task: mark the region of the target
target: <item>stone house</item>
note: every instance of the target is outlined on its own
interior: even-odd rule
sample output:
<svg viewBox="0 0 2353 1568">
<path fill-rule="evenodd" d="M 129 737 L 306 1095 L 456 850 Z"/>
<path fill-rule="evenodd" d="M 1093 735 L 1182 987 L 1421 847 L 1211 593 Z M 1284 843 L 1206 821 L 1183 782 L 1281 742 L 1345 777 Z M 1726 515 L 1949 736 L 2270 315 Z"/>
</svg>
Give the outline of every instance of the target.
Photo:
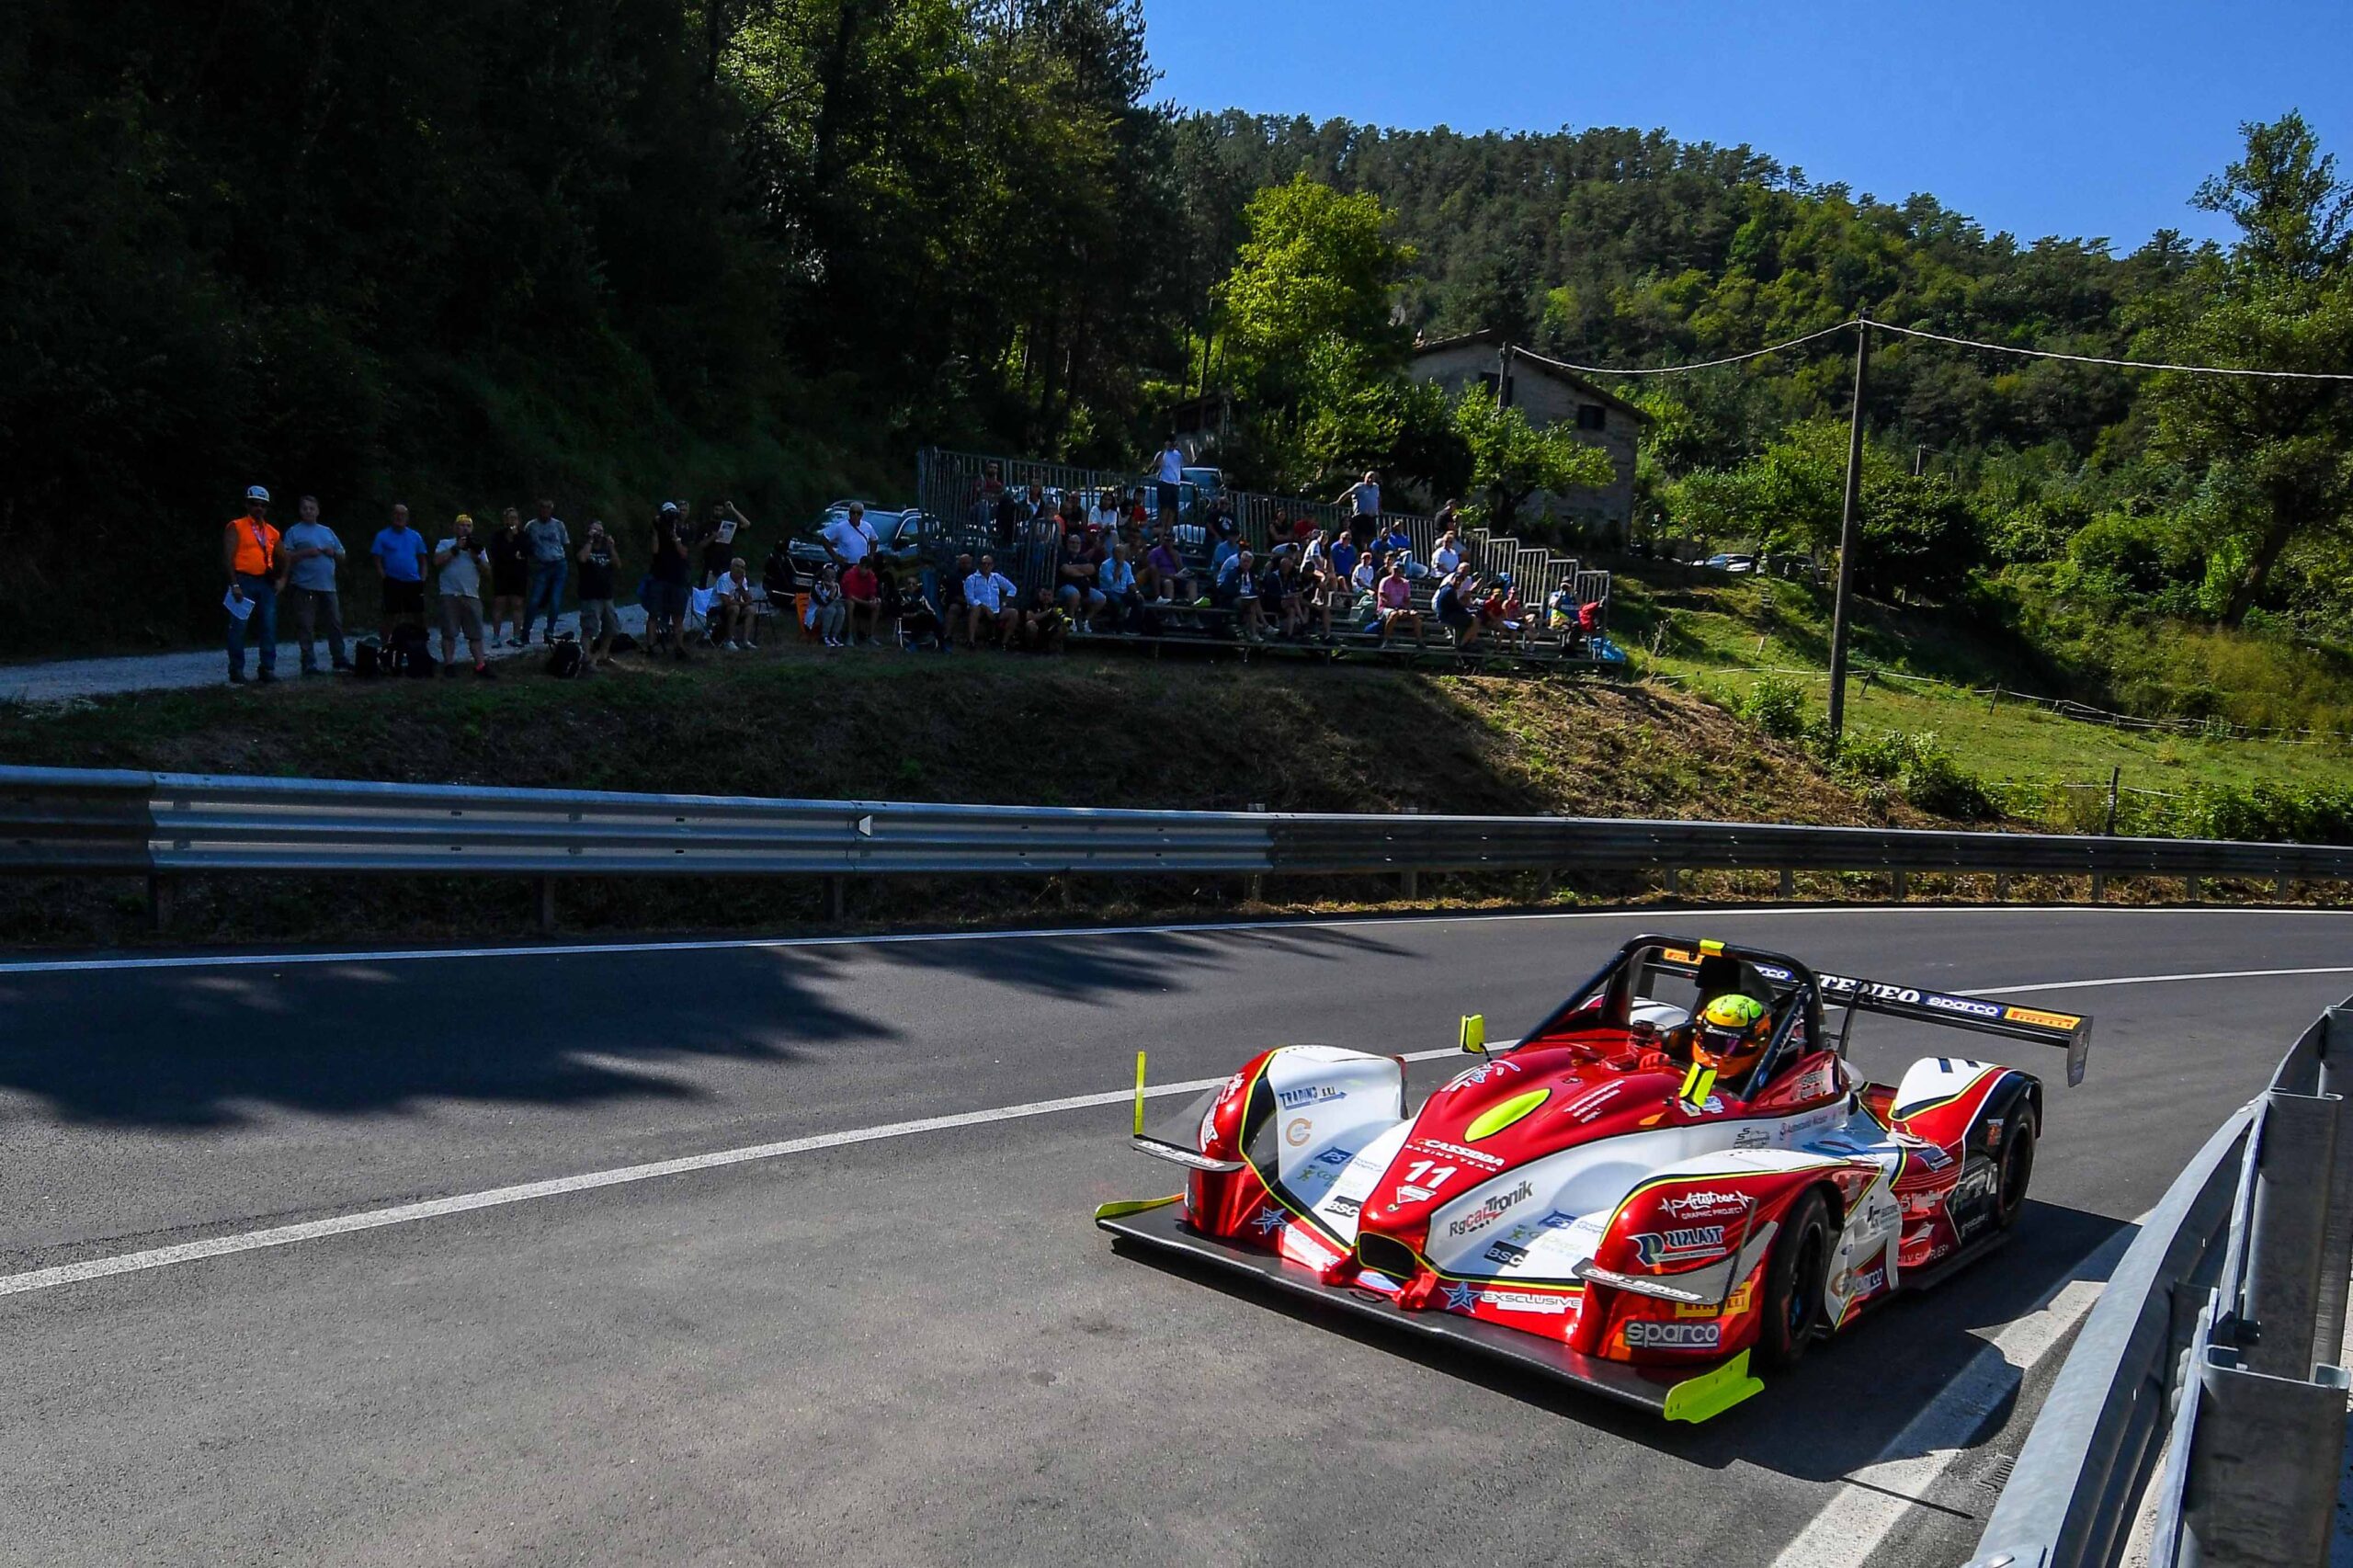
<svg viewBox="0 0 2353 1568">
<path fill-rule="evenodd" d="M 1575 490 L 1563 496 L 1535 495 L 1525 506 L 1522 515 L 1540 517 L 1548 508 L 1561 521 L 1581 525 L 1597 540 L 1622 544 L 1627 540 L 1632 516 L 1637 449 L 1642 432 L 1653 420 L 1645 412 L 1555 361 L 1507 342 L 1495 331 L 1418 342 L 1414 351 L 1413 372 L 1415 381 L 1437 383 L 1453 398 L 1467 385 L 1481 384 L 1508 405 L 1520 407 L 1539 429 L 1571 423 L 1583 441 L 1604 448 L 1611 456 L 1616 476 L 1606 487 Z"/>
</svg>

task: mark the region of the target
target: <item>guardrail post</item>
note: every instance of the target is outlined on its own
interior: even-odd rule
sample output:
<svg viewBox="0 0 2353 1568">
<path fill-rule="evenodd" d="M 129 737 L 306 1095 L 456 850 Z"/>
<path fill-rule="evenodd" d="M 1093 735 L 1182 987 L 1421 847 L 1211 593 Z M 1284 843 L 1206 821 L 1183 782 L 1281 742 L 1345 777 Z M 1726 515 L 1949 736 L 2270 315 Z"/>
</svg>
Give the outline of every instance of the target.
<svg viewBox="0 0 2353 1568">
<path fill-rule="evenodd" d="M 1263 903 L 1264 890 L 1264 878 L 1262 873 L 1251 872 L 1245 880 L 1245 902 L 1255 904 Z M 1263 801 L 1252 801 L 1247 809 L 1253 813 L 1262 813 L 1267 809 Z"/>
<path fill-rule="evenodd" d="M 2256 1163 L 2240 1320 L 2248 1370 L 2271 1378 L 2302 1380 L 2313 1367 L 2314 1335 L 2321 1293 L 2320 1273 L 2333 1176 L 2336 1125 L 2342 1102 L 2334 1096 L 2295 1094 L 2274 1089 L 2267 1093 Z"/>
<path fill-rule="evenodd" d="M 147 880 L 147 906 L 151 933 L 164 935 L 169 924 L 176 890 L 173 880 L 161 874 L 150 874 Z"/>
<path fill-rule="evenodd" d="M 2106 874 L 2101 872 L 2093 872 L 2091 878 L 2090 900 L 2095 903 L 2104 902 L 2106 892 Z"/>
<path fill-rule="evenodd" d="M 2284 903 L 2290 901 L 2291 894 L 2291 879 L 2288 871 L 2282 870 L 2276 877 L 2276 896 L 2279 901 Z"/>
<path fill-rule="evenodd" d="M 2326 1562 L 2340 1471 L 2346 1418 L 2347 1374 L 2336 1366 L 2319 1368 L 2312 1381 L 2268 1376 L 2240 1367 L 2237 1353 L 2225 1346 L 2210 1346 L 2196 1370 L 2198 1405 L 2184 1483 L 2178 1562 L 2210 1568 L 2309 1565 Z"/>
<path fill-rule="evenodd" d="M 2353 1119 L 2353 1007 L 2331 1007 L 2324 1017 L 2318 1087 L 2323 1096 L 2338 1096 L 2334 1157 L 2329 1174 L 2328 1199 L 2319 1274 L 2321 1291 L 2314 1338 L 2316 1353 L 2327 1357 L 2342 1345 L 2347 1304 L 2348 1278 L 2353 1278 L 2353 1128 L 2347 1125 Z"/>
<path fill-rule="evenodd" d="M 1908 892 L 1907 873 L 1902 869 L 1894 869 L 1892 872 L 1893 897 L 1897 902 L 1902 902 L 1906 899 Z"/>
<path fill-rule="evenodd" d="M 1995 875 L 1995 898 L 1996 902 L 2007 903 L 2011 898 L 2012 880 L 2010 873 L 2004 872 Z"/>
<path fill-rule="evenodd" d="M 2200 903 L 2201 879 L 2197 875 L 2192 874 L 2185 876 L 2185 904 L 2195 905 Z"/>
<path fill-rule="evenodd" d="M 828 898 L 831 918 L 837 922 L 844 918 L 846 899 L 846 878 L 840 875 L 827 877 Z"/>
<path fill-rule="evenodd" d="M 553 933 L 557 928 L 555 879 L 550 875 L 538 878 L 537 890 L 537 923 L 540 933 Z"/>
<path fill-rule="evenodd" d="M 1673 866 L 1664 867 L 1665 888 L 1667 894 L 1672 897 L 1680 896 L 1682 891 L 1681 882 L 1681 868 Z"/>
<path fill-rule="evenodd" d="M 1779 897 L 1785 902 L 1794 901 L 1795 896 L 1794 869 L 1785 867 L 1779 871 Z"/>
</svg>

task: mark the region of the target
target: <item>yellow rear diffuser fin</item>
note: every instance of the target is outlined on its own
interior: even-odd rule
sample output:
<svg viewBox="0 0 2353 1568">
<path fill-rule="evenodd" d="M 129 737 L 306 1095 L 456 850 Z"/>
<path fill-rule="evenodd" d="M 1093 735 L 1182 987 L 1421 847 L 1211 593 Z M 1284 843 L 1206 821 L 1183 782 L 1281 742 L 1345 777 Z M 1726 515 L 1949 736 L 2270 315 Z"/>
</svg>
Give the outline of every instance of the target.
<svg viewBox="0 0 2353 1568">
<path fill-rule="evenodd" d="M 1139 1137 L 1143 1136 L 1145 1113 L 1144 1097 L 1146 1068 L 1146 1052 L 1140 1051 L 1137 1055 L 1136 1063 L 1135 1094 L 1133 1107 L 1133 1135 Z"/>
</svg>

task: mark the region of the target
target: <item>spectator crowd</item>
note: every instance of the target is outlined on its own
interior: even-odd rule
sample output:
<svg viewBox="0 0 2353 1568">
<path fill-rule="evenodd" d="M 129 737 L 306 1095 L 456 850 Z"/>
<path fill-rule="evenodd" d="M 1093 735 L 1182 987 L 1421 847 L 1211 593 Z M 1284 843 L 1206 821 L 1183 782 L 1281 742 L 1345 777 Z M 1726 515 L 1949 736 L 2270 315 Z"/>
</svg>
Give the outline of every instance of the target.
<svg viewBox="0 0 2353 1568">
<path fill-rule="evenodd" d="M 1339 496 L 1339 522 L 1277 512 L 1264 553 L 1253 545 L 1223 494 L 1184 510 L 1181 457 L 1173 441 L 1155 461 L 1153 485 L 1061 492 L 1006 486 L 997 464 L 987 464 L 967 504 L 967 536 L 995 544 L 931 561 L 901 559 L 853 502 L 830 513 L 802 561 L 781 537 L 754 578 L 744 552 L 752 520 L 722 500 L 698 524 L 681 501 L 658 506 L 637 562 L 601 519 L 576 532 L 543 497 L 528 521 L 511 506 L 488 530 L 460 512 L 429 541 L 404 505 L 392 505 L 358 568 L 310 495 L 282 536 L 270 521 L 271 495 L 256 484 L 223 533 L 228 680 L 243 684 L 251 643 L 260 683 L 275 681 L 280 604 L 289 615 L 305 676 L 404 662 L 410 674 L 429 666 L 429 612 L 444 675 L 491 678 L 493 650 L 573 645 L 551 668 L 587 675 L 634 647 L 650 657 L 688 660 L 696 646 L 731 653 L 757 647 L 765 627 L 781 622 L 820 645 L 1054 652 L 1076 635 L 1208 637 L 1315 645 L 1369 637 L 1375 644 L 1524 652 L 1540 629 L 1576 652 L 1598 632 L 1597 606 L 1580 604 L 1567 583 L 1532 605 L 1507 573 L 1485 571 L 1444 506 L 1436 547 L 1425 562 L 1402 524 L 1381 517 L 1379 475 L 1370 472 Z M 380 609 L 373 639 L 354 642 L 343 611 L 342 586 L 356 571 L 374 575 Z M 618 608 L 628 597 L 646 610 L 642 642 L 623 631 Z M 578 630 L 558 633 L 568 587 L 577 587 Z"/>
</svg>

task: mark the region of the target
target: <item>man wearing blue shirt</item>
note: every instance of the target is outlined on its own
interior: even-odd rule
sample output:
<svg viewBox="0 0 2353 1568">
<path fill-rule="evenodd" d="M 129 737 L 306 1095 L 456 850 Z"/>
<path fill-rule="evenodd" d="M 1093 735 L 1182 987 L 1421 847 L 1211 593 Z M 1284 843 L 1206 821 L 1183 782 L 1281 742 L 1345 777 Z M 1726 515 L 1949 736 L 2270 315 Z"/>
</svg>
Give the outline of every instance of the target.
<svg viewBox="0 0 2353 1568">
<path fill-rule="evenodd" d="M 381 618 L 380 629 L 383 642 L 389 647 L 396 625 L 404 620 L 422 628 L 424 611 L 422 562 L 426 548 L 420 533 L 410 527 L 408 508 L 403 504 L 392 506 L 391 524 L 377 534 L 371 548 L 381 586 Z"/>
</svg>

